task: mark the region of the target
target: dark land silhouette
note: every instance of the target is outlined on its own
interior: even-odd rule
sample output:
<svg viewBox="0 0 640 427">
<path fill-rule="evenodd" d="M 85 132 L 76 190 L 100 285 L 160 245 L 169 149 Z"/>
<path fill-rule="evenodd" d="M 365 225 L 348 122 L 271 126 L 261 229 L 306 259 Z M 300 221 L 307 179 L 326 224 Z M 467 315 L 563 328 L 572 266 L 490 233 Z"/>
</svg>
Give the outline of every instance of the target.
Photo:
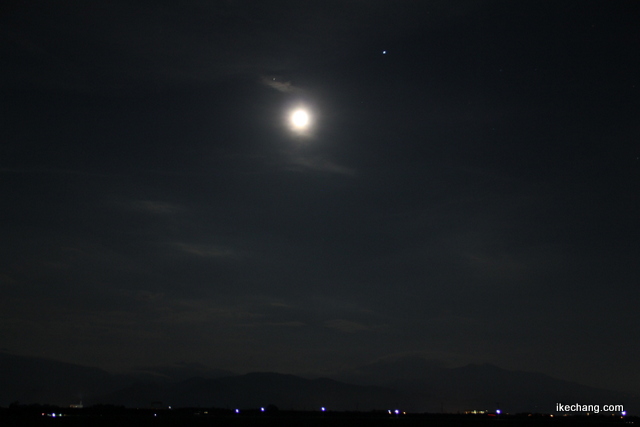
<svg viewBox="0 0 640 427">
<path fill-rule="evenodd" d="M 587 426 L 626 426 L 640 423 L 639 417 L 623 417 L 602 414 L 598 415 L 554 416 L 547 414 L 518 414 L 510 415 L 490 413 L 486 414 L 390 414 L 384 411 L 357 412 L 319 411 L 282 411 L 273 407 L 264 411 L 259 409 L 245 410 L 238 413 L 234 410 L 217 408 L 182 408 L 173 410 L 163 409 L 133 409 L 110 405 L 98 405 L 81 409 L 73 409 L 39 405 L 13 405 L 8 408 L 0 408 L 0 423 L 6 427 L 45 426 L 76 426 L 111 427 L 115 425 L 143 427 L 150 426 L 254 426 L 365 426 L 429 426 L 438 427 L 471 426 L 558 427 Z"/>
<path fill-rule="evenodd" d="M 112 405 L 129 408 L 158 409 L 196 407 L 204 408 L 253 409 L 273 405 L 285 411 L 318 411 L 322 406 L 331 411 L 385 411 L 398 408 L 411 413 L 458 413 L 471 410 L 494 411 L 499 408 L 505 413 L 554 413 L 556 403 L 609 404 L 622 404 L 631 415 L 639 408 L 637 396 L 627 393 L 600 389 L 556 379 L 543 374 L 507 370 L 491 365 L 472 365 L 456 368 L 435 368 L 426 372 L 417 372 L 414 379 L 406 377 L 395 381 L 385 378 L 381 384 L 354 384 L 327 378 L 311 379 L 275 373 L 252 373 L 240 375 L 206 369 L 183 365 L 142 369 L 126 374 L 112 374 L 103 370 L 38 358 L 31 358 L 0 353 L 0 406 L 19 405 L 49 404 L 67 408 L 82 401 L 85 407 L 96 405 Z M 186 374 L 196 375 L 185 379 Z"/>
</svg>

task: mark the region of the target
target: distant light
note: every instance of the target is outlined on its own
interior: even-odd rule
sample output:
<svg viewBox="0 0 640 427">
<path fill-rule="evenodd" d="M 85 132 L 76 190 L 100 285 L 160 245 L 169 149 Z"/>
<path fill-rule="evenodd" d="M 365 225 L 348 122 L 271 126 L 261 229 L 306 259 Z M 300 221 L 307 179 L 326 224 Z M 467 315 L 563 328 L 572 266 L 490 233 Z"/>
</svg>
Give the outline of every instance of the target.
<svg viewBox="0 0 640 427">
<path fill-rule="evenodd" d="M 321 407 L 321 411 L 323 412 L 327 410 L 326 409 L 325 407 Z"/>
<path fill-rule="evenodd" d="M 622 411 L 621 414 L 622 416 L 626 416 L 627 414 L 627 412 L 626 411 Z"/>
<path fill-rule="evenodd" d="M 263 407 L 260 408 L 262 413 L 263 412 L 265 411 L 265 408 Z"/>
<path fill-rule="evenodd" d="M 384 49 L 382 52 L 383 55 L 386 55 L 387 53 L 386 49 L 385 51 Z"/>
<path fill-rule="evenodd" d="M 240 413 L 240 410 L 239 409 L 235 409 L 235 413 L 238 414 Z"/>
<path fill-rule="evenodd" d="M 499 409 L 498 409 L 496 410 L 496 414 L 499 414 L 497 415 L 501 414 L 501 410 Z"/>
<path fill-rule="evenodd" d="M 389 412 L 387 413 L 392 414 L 392 411 L 390 410 L 387 411 Z"/>
<path fill-rule="evenodd" d="M 56 417 L 56 414 L 54 413 L 53 412 L 52 417 Z"/>
<path fill-rule="evenodd" d="M 396 413 L 394 414 L 399 414 L 400 412 L 399 408 L 398 410 L 397 408 L 394 412 Z"/>
</svg>

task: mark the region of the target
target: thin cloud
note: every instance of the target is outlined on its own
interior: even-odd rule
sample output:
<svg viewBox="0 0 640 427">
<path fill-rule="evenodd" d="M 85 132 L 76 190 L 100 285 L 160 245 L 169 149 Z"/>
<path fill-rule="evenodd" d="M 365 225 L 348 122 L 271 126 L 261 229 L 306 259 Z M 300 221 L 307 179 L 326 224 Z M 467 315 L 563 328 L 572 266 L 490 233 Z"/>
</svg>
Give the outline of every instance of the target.
<svg viewBox="0 0 640 427">
<path fill-rule="evenodd" d="M 289 81 L 283 81 L 277 77 L 261 76 L 261 82 L 266 85 L 280 92 L 289 94 L 294 93 L 298 93 L 302 92 L 302 89 L 295 86 Z"/>
<path fill-rule="evenodd" d="M 295 157 L 290 160 L 289 168 L 296 170 L 309 170 L 321 172 L 351 176 L 356 176 L 356 170 L 345 166 L 340 165 L 329 160 L 319 157 Z"/>
<path fill-rule="evenodd" d="M 329 320 L 324 322 L 324 326 L 328 328 L 334 329 L 346 333 L 354 333 L 362 331 L 366 331 L 371 330 L 371 328 L 361 323 L 356 322 L 342 319 L 335 319 L 333 320 Z"/>
<path fill-rule="evenodd" d="M 252 325 L 259 326 L 272 326 L 277 327 L 298 328 L 308 326 L 307 324 L 301 321 L 297 321 L 293 320 L 295 321 L 281 322 L 267 322 L 258 324 L 254 324 Z"/>
</svg>

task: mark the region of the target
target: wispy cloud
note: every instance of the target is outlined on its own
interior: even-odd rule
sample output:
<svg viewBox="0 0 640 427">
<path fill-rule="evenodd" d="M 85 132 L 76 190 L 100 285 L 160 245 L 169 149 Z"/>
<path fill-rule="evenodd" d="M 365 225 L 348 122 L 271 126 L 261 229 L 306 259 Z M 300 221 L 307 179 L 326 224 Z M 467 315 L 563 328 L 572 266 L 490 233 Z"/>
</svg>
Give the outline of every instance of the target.
<svg viewBox="0 0 640 427">
<path fill-rule="evenodd" d="M 293 320 L 294 321 L 282 322 L 268 322 L 257 324 L 254 325 L 263 326 L 286 327 L 289 328 L 296 328 L 308 326 L 308 324 L 301 321 Z"/>
<path fill-rule="evenodd" d="M 304 157 L 301 156 L 297 157 L 293 157 L 290 161 L 288 167 L 295 170 L 309 170 L 328 173 L 352 176 L 356 176 L 356 170 L 336 163 L 327 159 L 319 157 Z"/>
<path fill-rule="evenodd" d="M 349 333 L 355 333 L 357 332 L 371 330 L 371 328 L 361 323 L 356 322 L 342 319 L 335 319 L 333 320 L 329 320 L 324 322 L 324 326 L 328 328 L 334 329 L 342 332 Z"/>
<path fill-rule="evenodd" d="M 287 93 L 298 93 L 302 92 L 302 89 L 295 86 L 289 81 L 284 81 L 277 77 L 271 76 L 261 76 L 261 82 L 266 85 L 280 92 Z"/>
</svg>

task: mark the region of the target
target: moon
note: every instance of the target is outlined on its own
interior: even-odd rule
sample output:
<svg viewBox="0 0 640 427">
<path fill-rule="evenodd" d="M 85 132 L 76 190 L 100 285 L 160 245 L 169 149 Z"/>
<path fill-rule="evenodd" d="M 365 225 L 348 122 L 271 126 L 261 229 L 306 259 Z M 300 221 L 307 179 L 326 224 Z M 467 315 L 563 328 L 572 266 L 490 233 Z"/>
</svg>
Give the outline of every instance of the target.
<svg viewBox="0 0 640 427">
<path fill-rule="evenodd" d="M 290 116 L 290 120 L 291 124 L 295 130 L 301 131 L 307 129 L 309 125 L 310 120 L 309 113 L 303 109 L 299 109 L 292 112 Z"/>
</svg>

